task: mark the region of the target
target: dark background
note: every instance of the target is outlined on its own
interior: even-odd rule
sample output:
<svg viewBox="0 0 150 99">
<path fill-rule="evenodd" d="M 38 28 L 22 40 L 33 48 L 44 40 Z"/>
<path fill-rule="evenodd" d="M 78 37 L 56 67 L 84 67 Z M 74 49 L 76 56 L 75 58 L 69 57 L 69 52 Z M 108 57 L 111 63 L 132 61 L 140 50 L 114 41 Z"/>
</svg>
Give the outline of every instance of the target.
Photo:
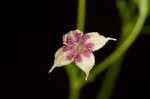
<svg viewBox="0 0 150 99">
<path fill-rule="evenodd" d="M 2 33 L 1 43 L 1 68 L 6 68 L 1 70 L 4 74 L 4 78 L 2 86 L 5 87 L 1 90 L 6 93 L 5 97 L 9 96 L 13 96 L 17 98 L 34 98 L 47 99 L 45 98 L 54 99 L 67 99 L 69 88 L 69 84 L 67 75 L 62 67 L 55 70 L 50 74 L 47 73 L 53 63 L 54 58 L 54 54 L 57 49 L 62 46 L 62 35 L 71 30 L 76 29 L 77 5 L 77 0 L 56 0 L 50 1 L 21 1 L 5 2 L 6 5 L 3 9 L 4 12 L 2 21 L 4 21 L 2 29 L 5 29 Z M 139 98 L 144 99 L 148 99 L 149 95 L 148 87 L 149 85 L 148 81 L 149 79 L 149 60 L 150 50 L 149 45 L 150 39 L 149 35 L 140 35 L 137 39 L 135 43 L 128 49 L 126 56 L 120 75 L 118 82 L 113 94 L 112 99 L 134 99 Z M 119 39 L 120 34 L 121 22 L 120 18 L 115 5 L 115 0 L 87 0 L 86 26 L 86 32 L 91 32 L 96 31 L 101 33 L 101 34 Z M 81 93 L 81 99 L 95 99 L 97 90 L 98 90 L 102 81 L 106 71 L 99 75 L 94 83 L 89 84 L 82 89 Z M 110 42 L 104 48 L 97 52 L 95 52 L 96 58 L 96 63 L 104 59 L 108 55 L 112 52 L 116 45 Z M 148 19 L 146 24 L 150 23 Z"/>
</svg>

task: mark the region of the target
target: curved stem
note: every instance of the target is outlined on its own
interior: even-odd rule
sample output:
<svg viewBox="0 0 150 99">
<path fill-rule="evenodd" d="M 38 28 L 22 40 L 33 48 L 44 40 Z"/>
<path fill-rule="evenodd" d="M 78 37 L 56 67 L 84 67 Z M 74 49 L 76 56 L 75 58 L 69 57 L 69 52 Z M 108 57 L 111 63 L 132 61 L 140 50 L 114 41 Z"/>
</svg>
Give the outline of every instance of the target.
<svg viewBox="0 0 150 99">
<path fill-rule="evenodd" d="M 89 74 L 89 81 L 95 80 L 94 79 L 95 77 L 105 69 L 111 64 L 117 60 L 131 45 L 135 40 L 139 34 L 143 26 L 146 19 L 147 14 L 140 14 L 133 29 L 131 33 L 123 43 L 109 56 L 91 71 L 92 72 L 90 76 Z"/>
<path fill-rule="evenodd" d="M 121 65 L 124 58 L 122 57 L 118 60 L 119 61 L 112 64 L 112 65 L 107 72 L 103 82 L 101 86 L 101 88 L 98 92 L 98 94 L 97 99 L 112 99 L 110 98 L 113 93 L 113 90 L 116 84 L 117 80 L 118 77 L 122 66 Z"/>
</svg>

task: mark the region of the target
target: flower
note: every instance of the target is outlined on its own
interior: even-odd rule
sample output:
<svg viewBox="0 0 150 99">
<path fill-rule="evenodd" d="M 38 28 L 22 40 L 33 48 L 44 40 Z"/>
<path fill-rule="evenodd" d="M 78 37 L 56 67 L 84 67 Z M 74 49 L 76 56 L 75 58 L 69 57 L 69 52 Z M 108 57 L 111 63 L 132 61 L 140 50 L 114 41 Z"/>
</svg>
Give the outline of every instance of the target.
<svg viewBox="0 0 150 99">
<path fill-rule="evenodd" d="M 95 58 L 93 52 L 103 47 L 109 40 L 113 40 L 115 41 L 116 39 L 108 37 L 105 37 L 101 35 L 97 32 L 93 32 L 85 34 L 79 30 L 74 30 L 69 32 L 63 36 L 63 46 L 56 51 L 55 56 L 54 64 L 50 70 L 49 69 L 49 73 L 52 72 L 53 69 L 57 67 L 59 67 L 72 63 L 74 61 L 77 66 L 83 71 L 86 73 L 86 80 L 87 80 L 90 70 L 92 69 L 95 64 Z"/>
</svg>

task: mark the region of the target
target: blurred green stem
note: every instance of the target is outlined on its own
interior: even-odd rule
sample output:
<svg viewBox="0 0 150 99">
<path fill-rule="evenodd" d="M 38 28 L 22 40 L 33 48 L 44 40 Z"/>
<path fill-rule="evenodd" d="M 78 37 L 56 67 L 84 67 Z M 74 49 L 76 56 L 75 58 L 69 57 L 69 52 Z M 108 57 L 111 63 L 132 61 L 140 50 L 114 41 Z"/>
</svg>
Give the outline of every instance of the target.
<svg viewBox="0 0 150 99">
<path fill-rule="evenodd" d="M 76 85 L 78 83 L 80 83 L 76 80 L 74 81 L 71 83 L 70 82 L 71 86 L 70 84 L 70 90 L 69 99 L 79 99 L 80 93 L 79 95 L 81 86 Z M 74 84 L 75 82 L 76 84 Z"/>
<path fill-rule="evenodd" d="M 96 66 L 95 67 L 91 72 L 92 72 L 90 76 L 89 74 L 89 82 L 90 80 L 93 81 L 98 74 L 99 74 L 111 64 L 117 60 L 122 54 L 123 56 L 123 54 L 132 44 L 135 40 L 139 34 L 143 26 L 146 19 L 147 13 L 143 14 L 145 13 L 142 14 L 139 14 L 139 15 L 132 31 L 128 37 L 123 41 L 125 42 L 121 42 L 123 43 L 119 45 L 121 46 L 118 46 L 114 52 L 103 61 Z"/>
<path fill-rule="evenodd" d="M 118 76 L 122 66 L 121 65 L 123 61 L 124 57 L 123 53 L 133 42 L 140 32 L 141 29 L 144 24 L 145 19 L 146 21 L 147 12 L 147 8 L 148 8 L 146 2 L 148 1 L 144 1 L 144 3 L 139 1 L 139 11 L 140 13 L 138 18 L 137 21 L 133 21 L 136 19 L 133 19 L 131 13 L 136 13 L 134 11 L 136 10 L 132 6 L 133 10 L 131 9 L 132 12 L 131 12 L 128 10 L 128 6 L 125 0 L 118 0 L 117 4 L 122 20 L 122 33 L 119 42 L 118 46 L 123 46 L 123 44 L 125 44 L 124 47 L 124 49 L 122 49 L 118 47 L 118 51 L 123 51 L 118 54 L 118 61 L 116 56 L 115 58 L 115 55 L 117 55 L 117 49 L 111 56 L 107 58 L 108 60 L 104 62 L 101 66 L 106 67 L 113 63 L 110 68 L 109 67 L 103 82 L 101 86 L 101 88 L 98 93 L 97 99 L 110 99 L 113 93 L 113 90 L 116 84 Z M 124 38 L 128 38 L 125 41 L 128 41 L 128 43 L 124 43 L 124 39 Z M 98 69 L 102 69 L 99 73 L 106 68 L 100 68 Z M 109 60 L 109 59 L 113 58 L 115 59 L 113 61 Z M 129 2 L 133 5 L 134 5 L 133 2 Z M 146 30 L 148 30 L 148 27 L 146 27 Z M 106 62 L 110 64 L 108 64 L 104 63 Z M 146 7 L 144 7 L 145 5 Z M 144 13 L 145 11 L 146 13 Z M 132 18 L 132 22 L 131 20 Z M 133 31 L 132 29 L 133 27 Z M 131 35 L 130 33 L 131 31 Z M 113 56 L 114 54 L 114 57 Z"/>
<path fill-rule="evenodd" d="M 69 93 L 69 99 L 79 99 L 80 93 L 79 95 L 80 91 L 80 90 L 84 84 L 85 80 L 84 82 L 84 78 L 85 74 L 84 76 L 83 74 L 74 63 L 70 64 L 69 65 L 65 67 L 67 74 L 68 72 L 69 79 L 69 83 L 70 87 L 68 88 L 70 88 Z"/>
<path fill-rule="evenodd" d="M 101 87 L 101 88 L 98 92 L 98 94 L 97 99 L 112 99 L 110 98 L 113 93 L 113 90 L 116 84 L 117 80 L 118 77 L 121 69 L 121 65 L 123 60 L 123 57 L 121 57 L 118 61 L 114 62 L 110 68 L 108 70 L 106 74 L 102 84 Z"/>
<path fill-rule="evenodd" d="M 139 0 L 140 3 L 139 4 L 140 12 L 139 16 L 135 18 L 136 20 L 134 24 L 132 24 L 133 26 L 133 28 L 130 34 L 124 36 L 127 36 L 125 40 L 122 40 L 121 44 L 117 47 L 115 51 L 97 66 L 94 67 L 89 76 L 88 81 L 94 81 L 95 77 L 99 74 L 105 69 L 109 66 L 120 58 L 123 54 L 131 45 L 135 40 L 139 34 L 143 26 L 147 16 L 147 3 L 144 3 L 148 1 L 149 0 Z M 80 90 L 83 86 L 85 83 L 84 79 L 81 78 L 84 76 L 80 75 L 79 76 L 79 71 L 76 69 L 72 69 L 68 67 L 68 68 L 65 69 L 69 72 L 67 72 L 69 76 L 70 84 L 70 95 L 69 99 L 79 99 L 79 96 Z M 77 28 L 84 32 L 85 20 L 85 16 L 86 0 L 78 0 L 78 9 L 77 24 Z M 111 84 L 110 88 L 113 88 L 114 82 L 115 84 L 115 79 L 118 77 L 116 76 L 119 71 L 120 66 L 119 68 L 114 67 L 114 70 L 115 68 L 117 72 L 112 75 L 111 76 L 114 76 L 114 79 L 112 85 Z M 109 76 L 111 75 L 108 72 L 108 76 Z M 75 67 L 75 65 L 71 65 L 74 67 Z M 106 77 L 106 82 L 107 80 L 107 75 Z M 125 18 L 128 19 L 128 16 Z M 111 74 L 111 69 L 110 72 Z M 118 66 L 117 64 L 116 66 Z"/>
</svg>

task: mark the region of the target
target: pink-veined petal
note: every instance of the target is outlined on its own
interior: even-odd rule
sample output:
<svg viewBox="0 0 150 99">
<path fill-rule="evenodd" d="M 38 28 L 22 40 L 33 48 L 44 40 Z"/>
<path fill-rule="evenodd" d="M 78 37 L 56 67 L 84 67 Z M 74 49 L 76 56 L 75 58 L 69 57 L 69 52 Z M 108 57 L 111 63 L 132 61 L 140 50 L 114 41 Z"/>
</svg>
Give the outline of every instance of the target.
<svg viewBox="0 0 150 99">
<path fill-rule="evenodd" d="M 69 64 L 73 61 L 74 53 L 72 49 L 68 48 L 65 46 L 64 46 L 60 48 L 56 51 L 55 56 L 55 58 L 54 63 L 52 67 L 49 71 L 49 73 L 53 71 L 52 70 L 56 67 L 61 67 L 65 65 Z"/>
<path fill-rule="evenodd" d="M 72 31 L 71 31 L 64 35 L 63 38 L 63 44 L 67 45 L 71 45 L 78 41 L 82 36 L 83 33 L 79 30 L 77 29 Z"/>
<path fill-rule="evenodd" d="M 92 52 L 91 52 L 87 50 L 86 51 L 82 53 L 75 56 L 74 59 L 76 64 L 80 69 L 86 73 L 86 78 L 85 79 L 87 80 L 90 70 L 92 69 L 95 64 L 95 58 Z"/>
<path fill-rule="evenodd" d="M 95 51 L 100 49 L 101 48 L 110 40 L 116 40 L 116 39 L 108 37 L 103 37 L 105 36 L 98 34 L 100 33 L 94 32 L 89 33 L 85 34 L 89 37 L 85 42 L 85 46 L 91 50 L 91 51 Z"/>
</svg>

